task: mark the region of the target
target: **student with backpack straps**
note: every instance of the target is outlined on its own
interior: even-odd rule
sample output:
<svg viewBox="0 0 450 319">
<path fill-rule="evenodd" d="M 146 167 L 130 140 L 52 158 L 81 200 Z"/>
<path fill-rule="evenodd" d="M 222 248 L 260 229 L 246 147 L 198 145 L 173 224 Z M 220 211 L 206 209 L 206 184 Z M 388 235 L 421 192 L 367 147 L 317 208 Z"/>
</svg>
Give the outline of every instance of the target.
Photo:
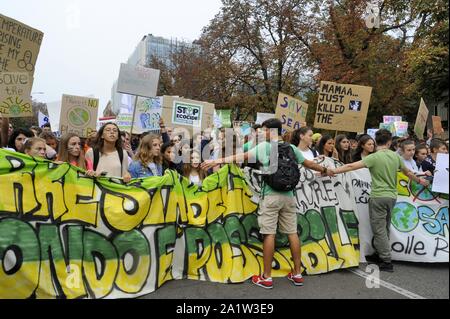
<svg viewBox="0 0 450 319">
<path fill-rule="evenodd" d="M 292 132 L 291 143 L 295 146 L 297 146 L 300 151 L 305 159 L 312 160 L 320 155 L 318 153 L 315 149 L 311 148 L 312 144 L 312 140 L 313 132 L 311 128 L 307 127 L 302 127 L 302 128 L 294 130 L 293 134 Z"/>
<path fill-rule="evenodd" d="M 115 123 L 106 123 L 98 132 L 95 140 L 95 144 L 93 148 L 88 150 L 86 154 L 86 158 L 92 161 L 94 170 L 97 174 L 103 176 L 123 178 L 124 182 L 127 183 L 131 180 L 131 176 L 128 171 L 128 157 L 122 146 L 122 140 L 120 137 L 120 131 L 118 127 Z"/>
<path fill-rule="evenodd" d="M 260 232 L 264 237 L 263 248 L 264 270 L 263 274 L 252 276 L 252 282 L 261 287 L 269 289 L 273 287 L 271 275 L 273 257 L 275 246 L 275 237 L 278 224 L 280 232 L 287 234 L 294 263 L 294 270 L 288 275 L 288 279 L 298 286 L 304 285 L 301 273 L 301 247 L 297 232 L 297 208 L 294 195 L 295 190 L 300 178 L 298 164 L 302 164 L 308 168 L 320 172 L 324 175 L 333 175 L 326 168 L 304 158 L 296 146 L 283 142 L 281 136 L 282 124 L 280 120 L 274 118 L 265 121 L 262 125 L 267 141 L 259 144 L 248 152 L 214 160 L 205 161 L 202 165 L 203 170 L 219 165 L 229 163 L 241 163 L 247 160 L 261 162 L 264 171 L 272 173 L 263 177 L 264 183 L 262 190 L 262 200 L 260 206 L 260 214 L 258 221 L 260 228 Z"/>
</svg>

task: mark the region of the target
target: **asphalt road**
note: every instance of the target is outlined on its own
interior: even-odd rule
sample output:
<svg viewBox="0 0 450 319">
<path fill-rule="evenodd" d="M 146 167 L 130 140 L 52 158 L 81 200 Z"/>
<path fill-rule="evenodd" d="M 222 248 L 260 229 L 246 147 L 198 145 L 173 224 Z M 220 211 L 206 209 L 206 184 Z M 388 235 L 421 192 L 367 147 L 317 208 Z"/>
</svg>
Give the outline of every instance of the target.
<svg viewBox="0 0 450 319">
<path fill-rule="evenodd" d="M 222 284 L 207 282 L 186 280 L 170 281 L 156 291 L 140 298 L 147 299 L 187 299 L 191 300 L 200 299 L 284 299 L 423 299 L 449 299 L 449 263 L 436 264 L 401 262 L 394 262 L 395 273 L 381 272 L 379 286 L 375 287 L 377 283 L 361 276 L 368 275 L 373 272 L 367 269 L 367 264 L 361 264 L 359 268 L 341 270 L 321 275 L 307 276 L 303 287 L 297 287 L 285 278 L 274 278 L 274 288 L 270 290 L 263 289 L 254 285 L 249 281 L 238 284 Z M 367 288 L 367 283 L 374 288 Z"/>
</svg>

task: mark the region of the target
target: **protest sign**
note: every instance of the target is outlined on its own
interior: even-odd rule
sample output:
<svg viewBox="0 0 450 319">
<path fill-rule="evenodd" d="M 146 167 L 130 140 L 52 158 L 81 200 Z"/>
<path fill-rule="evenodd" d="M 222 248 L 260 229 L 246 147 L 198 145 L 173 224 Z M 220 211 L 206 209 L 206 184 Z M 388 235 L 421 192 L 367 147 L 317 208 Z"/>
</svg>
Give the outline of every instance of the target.
<svg viewBox="0 0 450 319">
<path fill-rule="evenodd" d="M 160 70 L 151 69 L 140 66 L 134 66 L 127 64 L 121 64 L 120 72 L 118 81 L 117 92 L 122 93 L 134 95 L 144 97 L 156 97 L 160 74 Z"/>
<path fill-rule="evenodd" d="M 375 136 L 376 132 L 380 129 L 368 129 L 367 132 L 368 135 L 371 136 L 375 141 Z"/>
<path fill-rule="evenodd" d="M 30 77 L 33 77 L 35 69 L 36 62 L 44 34 L 40 31 L 32 28 L 20 22 L 0 14 L 0 72 L 25 72 L 29 73 Z"/>
<path fill-rule="evenodd" d="M 61 135 L 68 133 L 74 133 L 82 137 L 87 138 L 91 132 L 95 131 L 98 115 L 98 110 L 99 100 L 94 98 L 68 95 L 63 95 L 62 100 L 60 120 L 60 130 Z"/>
<path fill-rule="evenodd" d="M 160 130 L 159 122 L 161 117 L 162 107 L 162 97 L 156 98 L 138 98 L 136 108 L 133 128 L 132 133 L 135 134 L 141 134 L 145 132 L 151 131 L 155 131 Z"/>
<path fill-rule="evenodd" d="M 392 260 L 416 262 L 449 262 L 448 205 L 449 207 L 448 195 L 433 193 L 431 185 L 426 187 L 409 180 L 404 174 L 398 172 L 397 181 L 397 187 L 398 195 L 396 204 L 392 212 L 390 230 L 390 240 Z M 361 262 L 365 261 L 364 256 L 374 254 L 373 241 L 373 235 L 370 223 L 368 200 L 371 190 L 371 176 L 368 169 L 361 169 L 350 173 L 352 180 L 353 192 L 357 206 L 359 226 L 361 258 Z"/>
<path fill-rule="evenodd" d="M 0 72 L 0 112 L 3 116 L 8 118 L 29 117 L 33 116 L 31 97 L 30 98 L 33 80 L 29 73 L 25 72 Z"/>
<path fill-rule="evenodd" d="M 299 128 L 306 125 L 305 124 L 308 107 L 308 104 L 300 100 L 280 92 L 278 98 L 276 109 L 276 118 L 280 119 L 282 123 L 284 130 L 290 132 Z"/>
<path fill-rule="evenodd" d="M 449 194 L 449 154 L 445 154 L 439 153 L 436 160 L 436 168 L 434 172 L 433 186 L 432 191 L 435 192 Z"/>
<path fill-rule="evenodd" d="M 272 113 L 257 113 L 256 125 L 257 124 L 261 125 L 264 121 L 265 121 L 269 119 L 277 117 L 276 116 L 276 115 Z"/>
<path fill-rule="evenodd" d="M 444 133 L 444 130 L 442 126 L 442 120 L 440 116 L 432 116 L 433 132 L 435 134 L 440 134 Z"/>
<path fill-rule="evenodd" d="M 133 115 L 131 114 L 119 114 L 116 118 L 116 123 L 120 130 L 123 131 L 130 132 L 132 126 L 133 118 L 132 119 Z"/>
<path fill-rule="evenodd" d="M 419 139 L 423 139 L 428 117 L 429 111 L 422 97 L 421 100 L 416 120 L 414 128 L 414 131 L 416 135 Z"/>
<path fill-rule="evenodd" d="M 383 116 L 383 123 L 387 124 L 397 122 L 401 122 L 402 120 L 402 116 Z"/>
<path fill-rule="evenodd" d="M 214 112 L 213 118 L 214 128 L 218 129 L 222 128 L 223 124 L 222 126 L 222 121 L 216 110 Z"/>
<path fill-rule="evenodd" d="M 104 125 L 108 123 L 116 123 L 117 121 L 117 117 L 103 117 L 98 119 L 96 127 L 97 131 Z"/>
<path fill-rule="evenodd" d="M 220 110 L 216 110 L 216 112 L 220 120 L 222 127 L 226 128 L 230 128 L 232 127 L 231 120 L 231 110 L 227 110 L 221 109 Z"/>
<path fill-rule="evenodd" d="M 251 134 L 251 130 L 254 123 L 246 121 L 234 121 L 233 124 L 233 128 L 238 131 L 241 136 L 246 136 L 250 134 Z"/>
<path fill-rule="evenodd" d="M 396 133 L 395 128 L 395 124 L 393 123 L 380 123 L 379 128 L 380 129 L 385 129 L 391 132 L 394 137 Z"/>
<path fill-rule="evenodd" d="M 395 132 L 395 136 L 401 137 L 405 137 L 408 136 L 408 122 L 394 122 Z"/>
<path fill-rule="evenodd" d="M 213 116 L 215 107 L 214 104 L 171 96 L 163 96 L 163 104 L 162 117 L 166 125 L 173 128 L 175 130 L 186 133 L 187 132 L 193 136 L 193 132 L 199 132 L 213 126 Z"/>
<path fill-rule="evenodd" d="M 49 118 L 49 117 L 45 115 L 40 111 L 39 110 L 38 117 L 38 123 L 40 128 L 42 128 L 45 124 L 49 124 L 50 123 Z"/>
<path fill-rule="evenodd" d="M 320 89 L 316 114 L 315 119 L 314 128 L 319 128 L 338 131 L 361 132 L 365 130 L 365 125 L 371 97 L 372 87 L 336 83 L 323 81 Z"/>
</svg>

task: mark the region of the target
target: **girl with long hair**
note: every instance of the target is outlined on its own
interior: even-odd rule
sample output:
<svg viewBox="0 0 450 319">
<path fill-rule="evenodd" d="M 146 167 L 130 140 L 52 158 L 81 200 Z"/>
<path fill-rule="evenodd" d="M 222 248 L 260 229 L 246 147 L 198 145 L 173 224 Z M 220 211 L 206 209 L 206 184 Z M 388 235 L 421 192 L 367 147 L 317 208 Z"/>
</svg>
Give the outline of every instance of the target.
<svg viewBox="0 0 450 319">
<path fill-rule="evenodd" d="M 131 180 L 131 176 L 128 172 L 128 157 L 126 151 L 123 150 L 122 145 L 122 140 L 120 137 L 120 131 L 118 127 L 115 123 L 106 123 L 97 133 L 94 146 L 86 152 L 86 158 L 92 161 L 94 170 L 97 175 L 123 178 L 124 182 L 127 183 Z"/>
<path fill-rule="evenodd" d="M 132 162 L 129 167 L 129 172 L 132 178 L 142 178 L 154 176 L 162 176 L 163 173 L 162 158 L 160 151 L 160 146 L 161 144 L 159 136 L 152 134 L 148 134 L 142 139 L 140 143 L 133 161 Z"/>
<path fill-rule="evenodd" d="M 345 164 L 353 163 L 352 162 L 352 151 L 350 145 L 350 141 L 346 135 L 342 134 L 336 137 L 335 146 L 336 149 L 338 154 L 339 161 L 340 161 Z"/>
<path fill-rule="evenodd" d="M 339 159 L 335 146 L 335 142 L 333 138 L 329 135 L 324 135 L 320 140 L 319 145 L 318 143 L 317 149 L 318 153 L 323 156 L 333 158 L 338 160 Z"/>
<path fill-rule="evenodd" d="M 189 164 L 185 163 L 183 167 L 183 176 L 189 179 L 190 182 L 195 185 L 200 186 L 202 185 L 202 181 L 206 178 L 206 172 L 200 167 L 201 163 L 200 159 L 201 159 L 200 153 L 197 151 L 193 150 L 191 153 L 191 159 Z"/>
<path fill-rule="evenodd" d="M 63 136 L 60 141 L 58 154 L 57 159 L 58 162 L 65 162 L 82 169 L 86 171 L 86 175 L 91 176 L 95 175 L 93 168 L 93 162 L 85 157 L 85 154 L 82 146 L 80 137 L 74 133 L 68 133 Z"/>
<path fill-rule="evenodd" d="M 355 151 L 353 155 L 353 162 L 357 162 L 361 160 L 367 156 L 375 152 L 376 151 L 375 146 L 375 140 L 369 135 L 362 135 L 359 139 L 358 144 Z"/>
</svg>

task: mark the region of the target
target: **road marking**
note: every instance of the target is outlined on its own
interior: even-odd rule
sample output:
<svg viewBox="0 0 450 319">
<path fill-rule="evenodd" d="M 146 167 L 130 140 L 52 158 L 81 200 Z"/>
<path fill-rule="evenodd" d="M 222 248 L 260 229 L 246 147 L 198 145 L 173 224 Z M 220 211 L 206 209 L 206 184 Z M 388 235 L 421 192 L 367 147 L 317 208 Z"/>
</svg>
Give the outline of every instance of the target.
<svg viewBox="0 0 450 319">
<path fill-rule="evenodd" d="M 379 279 L 379 284 L 384 287 L 395 292 L 404 296 L 410 299 L 426 299 L 426 298 L 416 294 L 412 292 L 402 288 L 395 285 Z M 350 272 L 354 274 L 366 279 L 373 280 L 373 276 L 359 269 L 346 269 Z"/>
</svg>

